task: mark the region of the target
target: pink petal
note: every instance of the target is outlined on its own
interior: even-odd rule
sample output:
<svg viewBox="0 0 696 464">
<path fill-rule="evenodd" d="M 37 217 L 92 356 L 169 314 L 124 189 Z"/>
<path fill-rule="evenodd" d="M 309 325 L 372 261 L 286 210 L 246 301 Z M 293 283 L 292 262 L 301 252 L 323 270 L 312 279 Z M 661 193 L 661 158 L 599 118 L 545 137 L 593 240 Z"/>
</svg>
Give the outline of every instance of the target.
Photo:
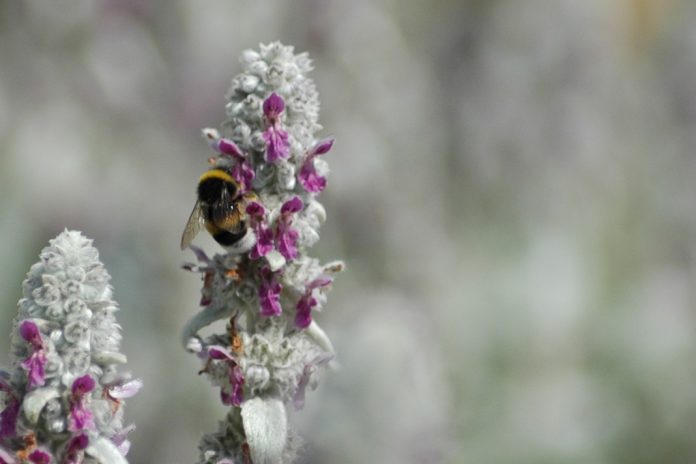
<svg viewBox="0 0 696 464">
<path fill-rule="evenodd" d="M 94 424 L 92 412 L 83 405 L 81 401 L 77 401 L 71 405 L 70 412 L 70 419 L 69 430 L 74 432 L 87 429 L 94 429 L 95 425 Z"/>
<path fill-rule="evenodd" d="M 294 213 L 298 212 L 302 210 L 304 206 L 303 202 L 299 196 L 295 196 L 288 200 L 282 205 L 281 210 L 281 214 L 287 214 Z"/>
<path fill-rule="evenodd" d="M 117 399 L 123 399 L 132 397 L 137 394 L 142 387 L 144 383 L 139 379 L 135 379 L 121 385 L 115 386 L 109 389 L 109 394 L 112 398 Z"/>
<path fill-rule="evenodd" d="M 312 308 L 317 305 L 317 300 L 310 295 L 304 295 L 298 302 L 296 309 L 297 310 L 295 320 L 295 324 L 298 328 L 303 329 L 307 328 L 312 322 L 311 313 Z"/>
<path fill-rule="evenodd" d="M 30 343 L 35 349 L 39 349 L 43 347 L 43 343 L 42 341 L 40 332 L 36 324 L 32 321 L 28 320 L 24 320 L 21 324 L 19 328 L 19 332 L 22 338 L 26 341 Z"/>
<path fill-rule="evenodd" d="M 72 391 L 73 395 L 77 397 L 81 397 L 94 390 L 96 383 L 94 379 L 89 375 L 85 375 L 78 378 L 73 382 L 72 387 Z"/>
<path fill-rule="evenodd" d="M 208 347 L 208 354 L 210 359 L 217 360 L 233 360 L 233 357 L 230 351 L 226 348 L 220 345 L 212 345 Z"/>
<path fill-rule="evenodd" d="M 319 141 L 312 149 L 309 154 L 309 156 L 323 155 L 324 154 L 331 150 L 335 140 L 334 138 L 326 138 Z"/>
<path fill-rule="evenodd" d="M 220 153 L 232 156 L 238 159 L 245 158 L 238 146 L 231 140 L 224 138 L 220 138 L 216 143 L 216 148 Z"/>
<path fill-rule="evenodd" d="M 40 349 L 32 354 L 29 358 L 21 363 L 21 366 L 28 371 L 28 388 L 32 389 L 36 387 L 43 386 L 45 382 L 45 367 L 47 360 L 44 350 Z"/>
<path fill-rule="evenodd" d="M 287 132 L 274 126 L 271 126 L 262 133 L 265 143 L 266 141 L 266 149 L 265 160 L 268 162 L 274 162 L 280 159 L 285 159 L 289 157 L 290 151 L 289 136 Z"/>
<path fill-rule="evenodd" d="M 29 462 L 33 464 L 49 464 L 53 461 L 51 455 L 44 451 L 37 449 L 30 453 L 28 457 Z"/>
<path fill-rule="evenodd" d="M 243 400 L 243 388 L 245 381 L 241 368 L 236 364 L 232 369 L 230 377 L 230 381 L 232 385 L 231 402 L 234 406 L 240 406 Z"/>
<path fill-rule="evenodd" d="M 318 175 L 314 166 L 313 158 L 308 158 L 302 166 L 298 175 L 298 180 L 305 190 L 311 193 L 318 193 L 324 190 L 327 183 L 326 178 Z"/>
<path fill-rule="evenodd" d="M 260 314 L 267 317 L 280 315 L 282 312 L 282 308 L 279 301 L 281 290 L 282 292 L 282 285 L 278 283 L 263 282 L 259 288 L 259 297 L 261 309 Z"/>
<path fill-rule="evenodd" d="M 285 106 L 284 100 L 277 93 L 273 92 L 263 103 L 263 110 L 264 114 L 268 119 L 272 121 L 276 119 L 284 110 Z"/>
<path fill-rule="evenodd" d="M 250 253 L 250 258 L 254 260 L 266 255 L 268 253 L 273 249 L 273 232 L 262 224 L 258 224 L 258 226 L 254 228 L 257 239 L 256 243 L 252 249 Z"/>
<path fill-rule="evenodd" d="M 250 202 L 246 205 L 246 213 L 251 216 L 258 217 L 263 217 L 265 210 L 263 206 L 259 203 L 254 201 Z"/>
<path fill-rule="evenodd" d="M 277 238 L 276 240 L 277 244 L 277 248 L 280 253 L 286 260 L 290 261 L 296 258 L 298 254 L 296 244 L 299 237 L 299 233 L 288 226 L 283 226 L 282 223 L 279 227 Z"/>
</svg>

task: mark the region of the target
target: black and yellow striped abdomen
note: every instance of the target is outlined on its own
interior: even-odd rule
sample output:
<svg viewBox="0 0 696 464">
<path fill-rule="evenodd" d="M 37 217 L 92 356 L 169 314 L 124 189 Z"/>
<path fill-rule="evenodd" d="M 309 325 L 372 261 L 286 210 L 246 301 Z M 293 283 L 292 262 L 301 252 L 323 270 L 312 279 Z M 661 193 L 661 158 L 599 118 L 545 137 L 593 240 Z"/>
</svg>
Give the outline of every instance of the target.
<svg viewBox="0 0 696 464">
<path fill-rule="evenodd" d="M 220 245 L 227 246 L 233 245 L 244 237 L 246 233 L 246 226 L 244 221 L 242 221 L 241 214 L 238 208 L 234 205 L 233 209 L 222 212 L 215 212 L 216 206 L 210 206 L 207 213 L 204 210 L 205 226 L 207 230 L 211 235 Z"/>
<path fill-rule="evenodd" d="M 239 185 L 228 171 L 219 168 L 215 168 L 205 172 L 199 179 L 198 194 L 206 229 L 218 243 L 224 246 L 232 246 L 246 235 L 246 227 L 239 208 L 237 196 L 239 191 Z"/>
</svg>

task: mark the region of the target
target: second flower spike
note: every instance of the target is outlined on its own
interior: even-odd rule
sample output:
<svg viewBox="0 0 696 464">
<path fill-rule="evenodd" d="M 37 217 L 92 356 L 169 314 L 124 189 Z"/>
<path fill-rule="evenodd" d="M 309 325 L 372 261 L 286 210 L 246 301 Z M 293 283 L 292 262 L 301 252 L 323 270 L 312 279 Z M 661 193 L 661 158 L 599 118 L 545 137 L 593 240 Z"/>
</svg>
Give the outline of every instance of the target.
<svg viewBox="0 0 696 464">
<path fill-rule="evenodd" d="M 69 463 L 96 462 L 104 464 L 127 464 L 126 455 L 130 446 L 127 434 L 133 427 L 124 425 L 124 399 L 137 393 L 142 383 L 118 369 L 126 363 L 126 356 L 119 352 L 121 336 L 114 314 L 118 309 L 109 284 L 110 277 L 99 259 L 98 250 L 79 232 L 65 230 L 41 251 L 39 262 L 32 266 L 25 281 L 12 336 L 12 369 L 0 375 L 0 386 L 5 406 L 0 415 L 0 462 L 17 463 Z"/>
</svg>

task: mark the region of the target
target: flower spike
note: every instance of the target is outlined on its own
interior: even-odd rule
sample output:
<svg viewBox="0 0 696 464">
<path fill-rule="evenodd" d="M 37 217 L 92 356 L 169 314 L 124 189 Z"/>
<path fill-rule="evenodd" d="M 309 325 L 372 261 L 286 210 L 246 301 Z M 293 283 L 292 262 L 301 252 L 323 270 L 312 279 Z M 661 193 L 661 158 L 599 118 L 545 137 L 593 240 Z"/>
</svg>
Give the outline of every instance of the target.
<svg viewBox="0 0 696 464">
<path fill-rule="evenodd" d="M 209 378 L 228 414 L 217 432 L 206 434 L 200 442 L 198 464 L 257 463 L 291 464 L 297 455 L 298 443 L 288 424 L 287 407 L 300 407 L 305 401 L 305 392 L 316 385 L 321 372 L 334 357 L 332 344 L 317 323 L 318 313 L 324 306 L 333 277 L 327 276 L 343 269 L 343 264 L 334 263 L 324 266 L 308 252 L 319 239 L 319 230 L 327 215 L 316 195 L 326 188 L 327 165 L 320 157 L 332 150 L 334 139 L 317 139 L 319 102 L 314 83 L 307 77 L 312 65 L 306 54 L 295 54 L 292 47 L 272 43 L 242 54 L 243 72 L 232 80 L 232 89 L 228 92 L 227 117 L 220 130 L 207 128 L 203 134 L 219 155 L 211 164 L 225 166 L 243 187 L 238 211 L 251 239 L 246 252 L 220 254 L 185 268 L 202 273 L 203 278 L 202 299 L 207 304 L 186 323 L 182 344 L 204 362 L 200 372 Z M 220 320 L 227 320 L 225 333 L 201 335 L 203 329 Z"/>
</svg>

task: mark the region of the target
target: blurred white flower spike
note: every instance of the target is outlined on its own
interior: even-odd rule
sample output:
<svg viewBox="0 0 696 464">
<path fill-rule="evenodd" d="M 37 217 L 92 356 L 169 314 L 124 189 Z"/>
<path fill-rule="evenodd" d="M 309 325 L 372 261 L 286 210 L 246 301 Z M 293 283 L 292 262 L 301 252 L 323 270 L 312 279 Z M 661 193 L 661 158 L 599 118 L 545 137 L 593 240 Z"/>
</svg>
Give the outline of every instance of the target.
<svg viewBox="0 0 696 464">
<path fill-rule="evenodd" d="M 243 72 L 234 78 L 227 96 L 226 119 L 219 129 L 204 129 L 202 134 L 216 153 L 209 161 L 212 170 L 223 171 L 214 175 L 234 184 L 233 194 L 250 199 L 242 203 L 232 200 L 230 210 L 237 212 L 235 227 L 241 221 L 245 231 L 234 230 L 247 244 L 242 251 L 225 246 L 227 252 L 210 258 L 201 250 L 191 245 L 198 262 L 183 266 L 202 275 L 201 310 L 190 319 L 183 332 L 183 343 L 186 349 L 197 354 L 203 362 L 203 371 L 220 391 L 221 402 L 231 408 L 216 432 L 202 436 L 198 464 L 241 463 L 267 464 L 290 463 L 295 460 L 300 441 L 288 425 L 286 406 L 303 406 L 306 387 L 315 388 L 320 368 L 327 366 L 334 357 L 332 343 L 315 321 L 316 313 L 322 309 L 335 274 L 345 267 L 339 261 L 324 265 L 308 254 L 308 249 L 318 241 L 320 224 L 326 219 L 325 209 L 315 198 L 326 187 L 328 166 L 323 157 L 334 146 L 331 138 L 317 139 L 319 102 L 314 82 L 306 76 L 313 67 L 306 53 L 295 55 L 293 48 L 276 42 L 260 46 L 260 51 L 246 50 L 241 57 Z M 198 332 L 218 320 L 228 320 L 226 332 L 203 337 Z M 213 226 L 208 228 L 218 242 L 226 222 L 213 219 Z"/>
<path fill-rule="evenodd" d="M 95 463 L 108 464 L 123 464 L 130 445 L 126 434 L 135 427 L 123 425 L 123 400 L 136 394 L 142 384 L 117 370 L 126 362 L 126 357 L 119 352 L 121 336 L 114 314 L 118 309 L 109 284 L 110 276 L 100 261 L 97 249 L 79 232 L 65 230 L 40 252 L 40 261 L 32 266 L 25 281 L 12 336 L 12 369 L 0 376 L 0 389 L 4 406 L 0 415 L 0 463 L 65 464 Z"/>
</svg>

